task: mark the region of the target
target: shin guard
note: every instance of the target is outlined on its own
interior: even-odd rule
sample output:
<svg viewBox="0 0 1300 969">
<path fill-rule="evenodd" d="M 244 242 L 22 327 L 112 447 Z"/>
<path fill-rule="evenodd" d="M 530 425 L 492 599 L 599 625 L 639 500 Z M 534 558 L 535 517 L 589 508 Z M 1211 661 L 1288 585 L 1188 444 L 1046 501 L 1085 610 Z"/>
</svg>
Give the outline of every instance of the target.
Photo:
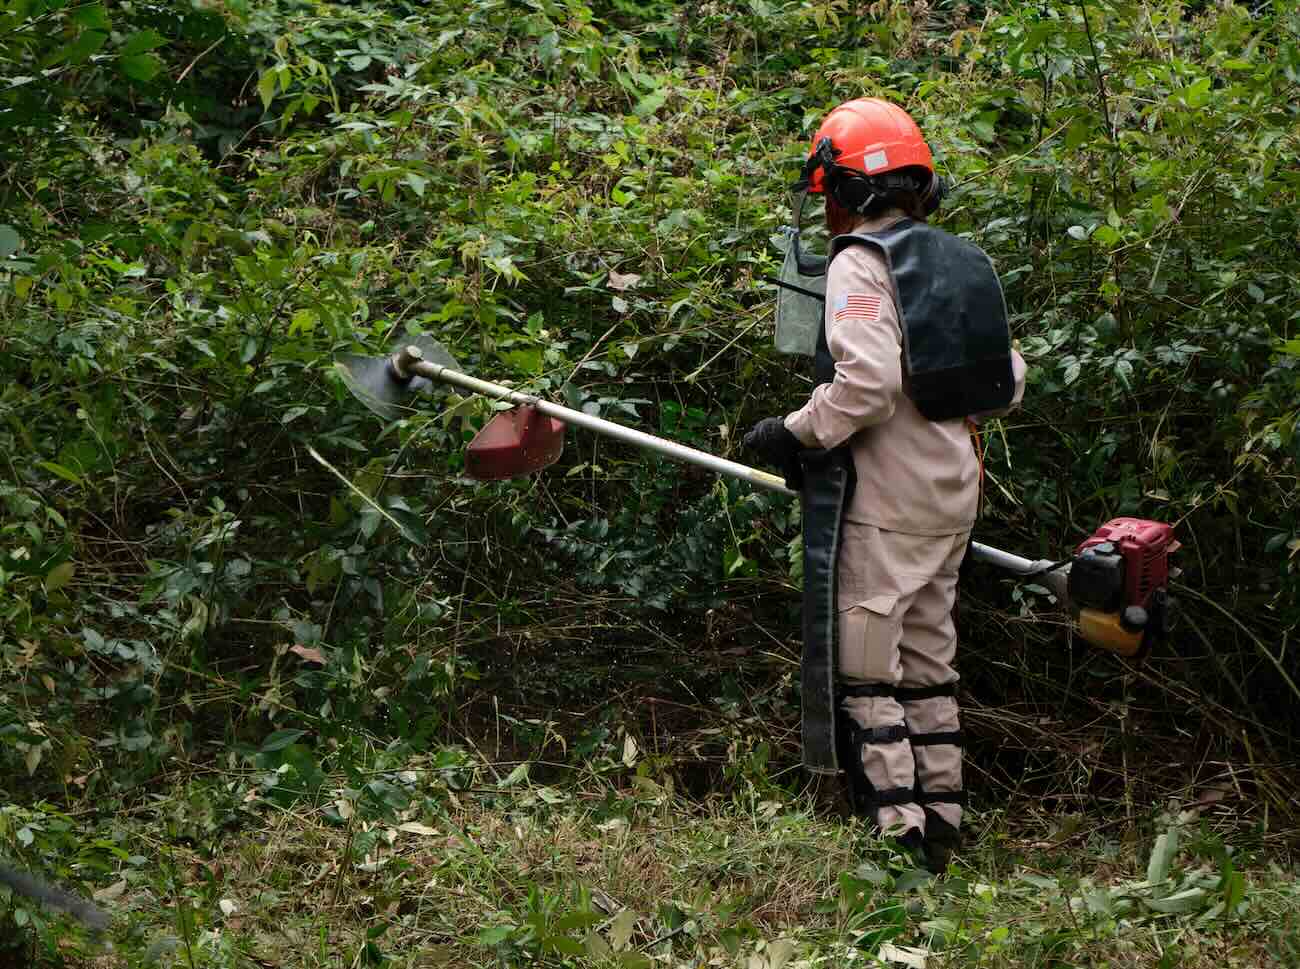
<svg viewBox="0 0 1300 969">
<path fill-rule="evenodd" d="M 936 686 L 916 687 L 899 687 L 895 694 L 903 706 L 916 765 L 916 802 L 925 808 L 929 836 L 929 817 L 937 817 L 955 832 L 959 825 L 965 798 L 962 782 L 962 738 L 955 695 L 955 682 Z"/>
</svg>

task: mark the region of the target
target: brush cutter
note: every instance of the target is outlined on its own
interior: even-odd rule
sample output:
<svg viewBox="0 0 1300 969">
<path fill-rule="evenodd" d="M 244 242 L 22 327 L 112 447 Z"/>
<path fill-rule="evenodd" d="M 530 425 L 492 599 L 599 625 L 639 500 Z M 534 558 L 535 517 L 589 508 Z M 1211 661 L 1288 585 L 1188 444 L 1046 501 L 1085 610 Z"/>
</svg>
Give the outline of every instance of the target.
<svg viewBox="0 0 1300 969">
<path fill-rule="evenodd" d="M 344 356 L 335 364 L 348 389 L 373 412 L 390 421 L 412 412 L 417 395 L 437 382 L 517 406 L 494 416 L 469 444 L 465 457 L 466 473 L 477 480 L 498 480 L 534 474 L 556 462 L 562 453 L 565 424 L 571 424 L 666 457 L 739 479 L 768 490 L 796 496 L 780 476 L 748 466 L 466 374 L 444 346 L 424 335 L 407 338 L 389 357 Z M 970 558 L 1044 585 L 1068 608 L 1082 637 L 1093 646 L 1129 658 L 1143 655 L 1167 630 L 1169 616 L 1167 584 L 1170 575 L 1169 556 L 1179 548 L 1169 524 L 1140 519 L 1118 518 L 1106 523 L 1076 548 L 1072 557 L 1063 561 L 1033 560 L 977 542 L 970 543 Z"/>
</svg>

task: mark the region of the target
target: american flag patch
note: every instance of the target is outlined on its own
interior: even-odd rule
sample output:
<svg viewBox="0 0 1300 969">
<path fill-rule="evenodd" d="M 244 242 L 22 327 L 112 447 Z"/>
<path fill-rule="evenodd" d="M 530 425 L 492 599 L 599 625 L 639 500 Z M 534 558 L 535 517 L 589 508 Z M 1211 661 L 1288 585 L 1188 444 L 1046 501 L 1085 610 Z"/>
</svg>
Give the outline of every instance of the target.
<svg viewBox="0 0 1300 969">
<path fill-rule="evenodd" d="M 859 293 L 841 294 L 836 300 L 833 317 L 833 322 L 838 323 L 848 320 L 856 320 L 870 322 L 878 320 L 880 316 L 881 297 L 877 294 Z"/>
</svg>

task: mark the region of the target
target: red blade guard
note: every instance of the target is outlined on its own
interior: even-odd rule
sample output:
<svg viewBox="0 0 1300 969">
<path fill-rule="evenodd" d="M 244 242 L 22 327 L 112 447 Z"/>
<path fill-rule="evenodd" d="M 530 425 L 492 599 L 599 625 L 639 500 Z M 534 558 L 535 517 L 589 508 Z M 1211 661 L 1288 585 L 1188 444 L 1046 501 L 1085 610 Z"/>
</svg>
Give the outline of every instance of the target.
<svg viewBox="0 0 1300 969">
<path fill-rule="evenodd" d="M 467 448 L 465 459 L 466 472 L 473 478 L 483 481 L 501 480 L 524 476 L 541 470 L 556 462 L 562 454 L 564 439 L 564 423 L 542 413 L 529 404 L 497 413 L 476 435 Z"/>
</svg>

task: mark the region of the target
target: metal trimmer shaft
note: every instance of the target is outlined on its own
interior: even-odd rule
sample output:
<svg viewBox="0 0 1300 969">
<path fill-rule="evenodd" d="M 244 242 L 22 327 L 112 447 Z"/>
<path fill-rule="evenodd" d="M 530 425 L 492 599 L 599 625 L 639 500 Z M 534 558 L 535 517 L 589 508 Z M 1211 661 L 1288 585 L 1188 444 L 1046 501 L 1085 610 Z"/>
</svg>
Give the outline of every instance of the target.
<svg viewBox="0 0 1300 969">
<path fill-rule="evenodd" d="M 786 487 L 783 477 L 576 410 L 488 381 L 473 377 L 445 366 L 425 360 L 419 346 L 407 346 L 392 356 L 392 366 L 398 377 L 420 376 L 492 398 L 535 407 L 539 411 L 569 424 L 575 425 L 680 462 L 691 464 L 716 473 L 740 479 L 762 488 L 789 495 L 799 495 L 795 490 Z M 973 541 L 969 550 L 973 559 L 1025 577 L 1038 576 L 1064 602 L 1066 569 L 1054 569 L 1052 560 L 1033 560 Z"/>
</svg>

